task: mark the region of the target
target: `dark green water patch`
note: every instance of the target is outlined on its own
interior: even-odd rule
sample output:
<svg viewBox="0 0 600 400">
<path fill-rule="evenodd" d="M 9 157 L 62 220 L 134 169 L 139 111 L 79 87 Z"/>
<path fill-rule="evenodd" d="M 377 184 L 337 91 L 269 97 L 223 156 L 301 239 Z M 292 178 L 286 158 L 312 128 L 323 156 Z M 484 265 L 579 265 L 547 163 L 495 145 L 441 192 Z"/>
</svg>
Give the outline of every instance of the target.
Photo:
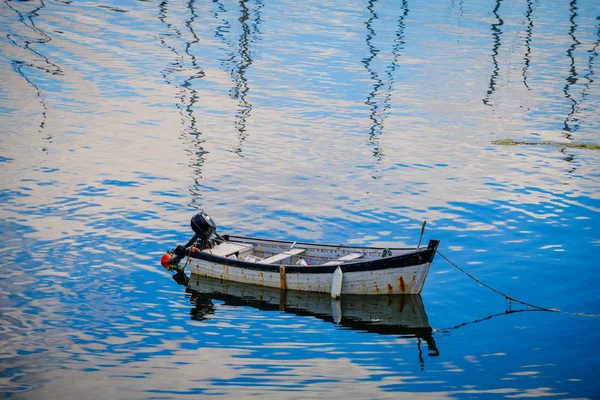
<svg viewBox="0 0 600 400">
<path fill-rule="evenodd" d="M 512 146 L 521 145 L 536 145 L 556 147 L 563 148 L 578 148 L 596 150 L 600 150 L 600 145 L 592 143 L 581 143 L 573 142 L 565 143 L 561 142 L 545 141 L 536 142 L 522 141 L 517 141 L 510 138 L 508 139 L 495 140 L 491 143 L 498 145 Z"/>
</svg>

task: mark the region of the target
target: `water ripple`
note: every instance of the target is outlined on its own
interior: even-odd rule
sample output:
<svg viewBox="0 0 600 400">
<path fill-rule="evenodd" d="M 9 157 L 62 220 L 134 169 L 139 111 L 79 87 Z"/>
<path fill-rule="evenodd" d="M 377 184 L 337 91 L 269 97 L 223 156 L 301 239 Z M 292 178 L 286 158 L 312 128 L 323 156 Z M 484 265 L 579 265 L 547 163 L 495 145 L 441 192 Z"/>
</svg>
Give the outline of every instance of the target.
<svg viewBox="0 0 600 400">
<path fill-rule="evenodd" d="M 494 139 L 597 143 L 600 128 L 596 71 L 600 34 L 597 3 L 587 0 L 556 4 L 495 0 L 473 3 L 451 1 L 422 4 L 406 1 L 268 3 L 261 0 L 161 2 L 7 1 L 0 4 L 3 31 L 0 154 L 0 254 L 3 258 L 0 309 L 0 392 L 11 397 L 81 398 L 81 392 L 97 398 L 175 398 L 195 395 L 394 398 L 420 395 L 435 398 L 548 396 L 594 398 L 598 321 L 543 313 L 503 313 L 510 304 L 468 281 L 437 257 L 422 295 L 427 313 L 427 333 L 390 328 L 380 319 L 351 318 L 348 300 L 340 306 L 347 317 L 337 318 L 328 299 L 320 309 L 294 308 L 189 292 L 156 262 L 164 251 L 190 238 L 189 218 L 194 209 L 206 209 L 217 221 L 220 231 L 277 238 L 387 246 L 417 243 L 423 220 L 428 220 L 424 238 L 440 238 L 442 252 L 477 276 L 512 295 L 549 307 L 598 314 L 596 249 L 599 245 L 600 181 L 597 150 L 535 146 L 497 146 Z M 374 313 L 389 309 L 386 302 L 373 306 Z"/>
</svg>

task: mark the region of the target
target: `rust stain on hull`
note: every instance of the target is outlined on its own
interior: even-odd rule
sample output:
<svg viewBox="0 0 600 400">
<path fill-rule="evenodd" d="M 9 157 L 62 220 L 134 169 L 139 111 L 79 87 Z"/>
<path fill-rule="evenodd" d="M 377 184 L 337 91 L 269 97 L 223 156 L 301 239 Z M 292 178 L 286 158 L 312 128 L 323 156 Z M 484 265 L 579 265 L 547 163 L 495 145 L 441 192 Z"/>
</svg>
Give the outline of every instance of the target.
<svg viewBox="0 0 600 400">
<path fill-rule="evenodd" d="M 403 312 L 403 311 L 405 307 L 405 301 L 403 301 L 405 300 L 401 301 L 399 305 L 398 310 L 400 313 Z"/>
<path fill-rule="evenodd" d="M 281 264 L 273 270 L 264 271 L 242 268 L 235 265 L 226 265 L 208 262 L 199 261 L 192 263 L 191 273 L 212 277 L 225 281 L 229 280 L 244 283 L 250 283 L 262 286 L 279 288 L 330 293 L 331 288 L 331 277 L 327 274 L 292 274 L 278 267 L 287 267 Z M 373 271 L 363 271 L 348 273 L 344 280 L 342 291 L 345 294 L 368 294 L 372 295 L 405 294 L 418 294 L 423 286 L 424 279 L 428 271 L 428 265 L 412 267 L 399 273 L 391 270 Z M 408 277 L 408 282 L 403 277 Z M 282 274 L 284 279 L 282 283 Z"/>
</svg>

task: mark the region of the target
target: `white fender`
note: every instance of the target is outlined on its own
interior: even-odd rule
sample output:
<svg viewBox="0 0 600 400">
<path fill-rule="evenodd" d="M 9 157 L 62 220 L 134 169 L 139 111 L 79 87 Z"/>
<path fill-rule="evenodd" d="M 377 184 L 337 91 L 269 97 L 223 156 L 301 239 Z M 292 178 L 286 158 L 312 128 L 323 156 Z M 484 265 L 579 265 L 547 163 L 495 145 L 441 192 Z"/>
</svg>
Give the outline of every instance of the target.
<svg viewBox="0 0 600 400">
<path fill-rule="evenodd" d="M 332 299 L 331 302 L 331 306 L 332 316 L 334 323 L 338 324 L 341 322 L 343 315 L 342 316 L 341 301 L 338 299 Z"/>
<path fill-rule="evenodd" d="M 342 284 L 343 274 L 340 267 L 337 267 L 333 275 L 331 293 L 332 298 L 335 299 L 339 298 L 341 295 Z"/>
</svg>

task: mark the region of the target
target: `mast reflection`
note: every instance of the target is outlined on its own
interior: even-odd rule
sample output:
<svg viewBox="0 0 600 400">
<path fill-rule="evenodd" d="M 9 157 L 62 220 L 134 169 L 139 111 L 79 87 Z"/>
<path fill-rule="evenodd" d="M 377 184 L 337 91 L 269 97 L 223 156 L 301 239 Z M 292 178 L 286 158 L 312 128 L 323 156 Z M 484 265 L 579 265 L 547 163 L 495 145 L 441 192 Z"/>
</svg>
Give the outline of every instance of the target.
<svg viewBox="0 0 600 400">
<path fill-rule="evenodd" d="M 580 121 L 577 115 L 581 109 L 581 105 L 586 99 L 592 83 L 594 82 L 594 66 L 595 60 L 598 55 L 598 49 L 600 42 L 600 16 L 596 18 L 599 23 L 596 29 L 596 40 L 592 48 L 588 50 L 587 71 L 583 74 L 577 72 L 575 54 L 578 47 L 583 44 L 577 39 L 575 34 L 577 29 L 576 19 L 578 15 L 577 12 L 578 9 L 576 0 L 570 2 L 570 26 L 569 33 L 572 43 L 566 53 L 569 60 L 570 68 L 563 91 L 566 99 L 570 101 L 570 109 L 565 118 L 563 126 L 563 134 L 568 140 L 573 140 L 573 135 L 580 127 Z M 581 84 L 581 95 L 575 96 L 573 89 L 577 84 Z"/>
<path fill-rule="evenodd" d="M 40 29 L 35 24 L 34 19 L 45 6 L 44 0 L 28 3 L 16 3 L 12 0 L 6 0 L 5 4 L 18 15 L 19 21 L 33 32 L 34 37 L 7 33 L 6 36 L 8 40 L 16 46 L 25 50 L 32 57 L 27 60 L 12 60 L 11 64 L 14 71 L 30 85 L 35 91 L 37 97 L 42 109 L 42 115 L 38 131 L 40 134 L 45 126 L 47 117 L 48 109 L 42 90 L 35 82 L 34 75 L 30 75 L 27 69 L 36 69 L 55 76 L 63 75 L 63 72 L 59 65 L 55 64 L 46 56 L 31 47 L 32 44 L 38 44 L 43 45 L 53 40 L 47 33 Z M 42 138 L 51 143 L 53 137 L 50 133 Z M 33 6 L 32 10 L 24 10 L 23 7 L 30 7 Z M 48 153 L 48 147 L 43 147 L 42 151 Z"/>
<path fill-rule="evenodd" d="M 501 40 L 502 30 L 499 28 L 504 25 L 504 21 L 500 16 L 498 12 L 502 2 L 502 0 L 497 0 L 493 12 L 496 19 L 496 22 L 491 25 L 493 41 L 492 54 L 492 61 L 494 66 L 492 74 L 490 78 L 489 88 L 483 101 L 484 104 L 492 107 L 495 105 L 492 98 L 496 90 L 496 84 L 499 74 L 499 65 L 498 60 L 499 50 L 501 46 Z"/>
<path fill-rule="evenodd" d="M 572 140 L 572 133 L 576 131 L 579 127 L 578 120 L 574 115 L 576 110 L 577 102 L 570 93 L 571 86 L 576 85 L 578 81 L 578 77 L 574 53 L 578 45 L 582 44 L 575 36 L 577 25 L 575 21 L 577 16 L 577 9 L 576 0 L 572 0 L 569 4 L 570 17 L 569 20 L 570 22 L 569 35 L 572 41 L 571 45 L 567 51 L 567 56 L 569 59 L 570 68 L 569 69 L 569 76 L 565 79 L 566 83 L 563 89 L 564 94 L 571 104 L 571 109 L 565 119 L 563 127 L 563 134 L 567 139 Z"/>
<path fill-rule="evenodd" d="M 367 7 L 370 16 L 365 23 L 367 30 L 366 40 L 365 40 L 370 56 L 361 59 L 373 82 L 373 90 L 369 93 L 365 102 L 370 107 L 370 113 L 369 118 L 372 123 L 369 132 L 369 139 L 370 143 L 373 148 L 373 155 L 378 163 L 381 162 L 385 155 L 378 138 L 384 132 L 384 122 L 388 115 L 390 107 L 391 94 L 393 90 L 394 75 L 398 66 L 398 61 L 405 43 L 404 37 L 405 23 L 405 19 L 409 11 L 407 1 L 403 0 L 391 53 L 392 57 L 389 63 L 381 75 L 373 65 L 380 51 L 374 44 L 374 39 L 377 35 L 374 28 L 374 23 L 379 18 L 374 8 L 377 0 L 369 0 Z M 386 90 L 383 94 L 379 93 L 382 89 Z M 383 96 L 383 101 L 378 100 Z"/>
<path fill-rule="evenodd" d="M 228 12 L 220 1 L 215 0 L 218 8 L 213 14 L 214 19 L 219 20 L 219 24 L 215 30 L 215 37 L 226 45 L 226 57 L 222 60 L 221 65 L 225 71 L 230 73 L 234 85 L 230 91 L 230 97 L 238 102 L 235 118 L 235 128 L 238 133 L 238 144 L 233 151 L 240 156 L 243 156 L 242 147 L 248 135 L 246 131 L 247 119 L 251 116 L 252 105 L 248 99 L 250 88 L 246 76 L 246 72 L 253 62 L 251 45 L 259 39 L 260 32 L 259 28 L 261 20 L 260 15 L 260 9 L 264 6 L 260 0 L 255 1 L 253 9 L 249 5 L 248 0 L 239 0 L 240 14 L 239 20 L 241 30 L 236 46 L 225 36 L 231 29 L 231 24 L 220 15 Z M 233 50 L 235 46 L 238 50 L 237 53 Z"/>
<path fill-rule="evenodd" d="M 532 17 L 533 9 L 532 0 L 527 0 L 526 21 L 526 35 L 525 42 L 526 52 L 524 56 L 524 65 L 522 71 L 523 83 L 528 90 L 531 90 L 527 81 L 528 77 L 527 74 L 530 66 L 531 48 L 531 43 L 533 31 L 533 26 L 534 28 Z"/>
<path fill-rule="evenodd" d="M 362 60 L 373 82 L 373 89 L 369 94 L 365 102 L 371 110 L 369 118 L 372 122 L 369 138 L 373 147 L 373 154 L 379 161 L 383 157 L 383 152 L 378 143 L 377 137 L 383 130 L 383 118 L 380 111 L 380 106 L 376 100 L 379 90 L 383 85 L 383 81 L 379 78 L 379 74 L 372 68 L 372 62 L 380 51 L 373 45 L 373 39 L 376 34 L 373 28 L 373 24 L 377 17 L 374 7 L 376 0 L 369 0 L 367 8 L 369 12 L 370 16 L 365 24 L 367 28 L 366 42 L 370 55 Z"/>
<path fill-rule="evenodd" d="M 563 148 L 559 151 L 564 155 L 562 159 L 568 163 L 567 177 L 572 178 L 573 173 L 577 170 L 578 166 L 577 163 L 577 159 L 575 153 L 571 152 L 567 148 Z"/>
<path fill-rule="evenodd" d="M 207 152 L 203 146 L 202 132 L 199 130 L 194 108 L 199 98 L 197 90 L 193 86 L 194 80 L 205 78 L 205 73 L 199 65 L 198 59 L 191 50 L 193 45 L 200 41 L 194 29 L 194 22 L 198 16 L 195 9 L 195 0 L 191 0 L 186 3 L 186 7 L 189 12 L 189 16 L 185 22 L 185 26 L 191 35 L 191 39 L 177 28 L 169 23 L 169 0 L 164 0 L 159 5 L 159 19 L 172 33 L 159 36 L 160 42 L 170 50 L 175 56 L 175 60 L 166 68 L 162 71 L 162 75 L 166 82 L 180 89 L 177 96 L 178 100 L 177 107 L 182 118 L 182 129 L 180 137 L 190 145 L 184 150 L 189 154 L 191 161 L 190 167 L 194 170 L 194 186 L 189 190 L 193 193 L 191 205 L 195 206 L 196 199 L 202 197 L 199 188 L 199 182 L 202 176 L 202 166 L 204 162 L 204 157 Z M 170 36 L 175 36 L 183 40 L 185 44 L 183 49 L 178 49 L 168 41 Z M 178 81 L 177 73 L 182 73 L 184 77 L 180 84 Z"/>
</svg>

